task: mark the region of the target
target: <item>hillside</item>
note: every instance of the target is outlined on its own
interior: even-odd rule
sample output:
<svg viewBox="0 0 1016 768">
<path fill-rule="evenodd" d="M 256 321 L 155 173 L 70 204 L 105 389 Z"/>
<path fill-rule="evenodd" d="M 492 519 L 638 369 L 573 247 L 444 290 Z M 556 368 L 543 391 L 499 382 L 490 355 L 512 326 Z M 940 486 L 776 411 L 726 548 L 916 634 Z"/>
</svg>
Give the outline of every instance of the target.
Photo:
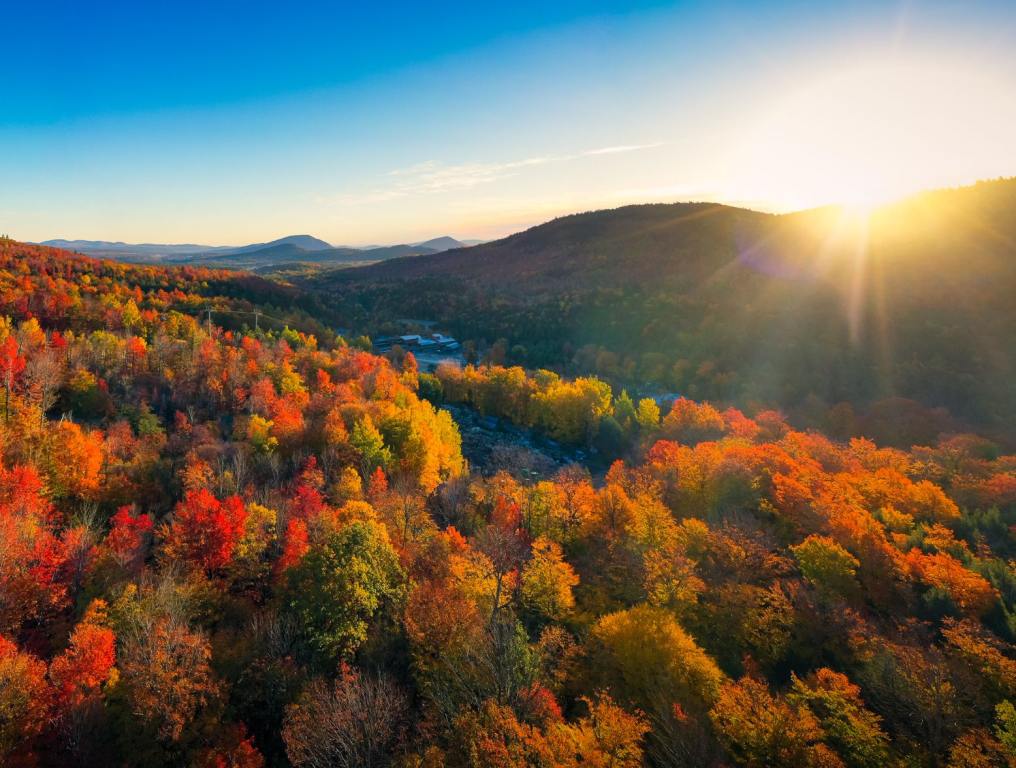
<svg viewBox="0 0 1016 768">
<path fill-rule="evenodd" d="M 390 261 L 340 275 L 347 281 L 394 280 L 440 277 L 527 295 L 567 287 L 591 288 L 606 284 L 643 287 L 663 281 L 667 288 L 685 283 L 698 285 L 707 278 L 724 279 L 720 272 L 761 272 L 780 277 L 839 275 L 857 245 L 855 224 L 834 207 L 779 216 L 703 202 L 630 206 L 566 216 L 497 241 L 419 259 Z M 869 258 L 884 261 L 895 270 L 908 269 L 916 255 L 931 249 L 947 268 L 966 258 L 965 247 L 981 255 L 987 247 L 1004 259 L 1006 241 L 1016 235 L 1016 178 L 960 189 L 931 192 L 877 211 L 870 222 Z"/>
<path fill-rule="evenodd" d="M 345 280 L 406 279 L 440 276 L 519 293 L 556 289 L 560 286 L 601 284 L 603 280 L 637 283 L 673 276 L 678 267 L 682 272 L 711 263 L 719 256 L 731 256 L 739 239 L 756 237 L 770 216 L 750 211 L 702 203 L 692 204 L 631 206 L 564 217 L 497 241 L 412 261 L 393 261 L 342 275 Z"/>
<path fill-rule="evenodd" d="M 305 284 L 325 291 L 364 331 L 373 332 L 390 316 L 438 319 L 457 336 L 485 347 L 503 338 L 498 359 L 599 374 L 621 382 L 736 403 L 762 402 L 814 414 L 843 401 L 860 408 L 891 397 L 904 397 L 1016 437 L 1016 392 L 1009 384 L 1016 372 L 1012 341 L 1016 335 L 1016 179 L 924 194 L 876 212 L 868 222 L 834 208 L 778 216 L 711 204 L 633 206 L 564 217 L 493 243 L 318 276 Z"/>
</svg>

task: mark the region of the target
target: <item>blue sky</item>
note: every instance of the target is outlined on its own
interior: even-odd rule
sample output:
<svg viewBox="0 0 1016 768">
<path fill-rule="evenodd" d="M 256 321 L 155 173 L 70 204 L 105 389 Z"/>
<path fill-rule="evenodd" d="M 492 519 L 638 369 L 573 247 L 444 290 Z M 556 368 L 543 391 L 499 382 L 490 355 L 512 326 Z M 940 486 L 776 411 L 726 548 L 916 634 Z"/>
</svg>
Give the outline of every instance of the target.
<svg viewBox="0 0 1016 768">
<path fill-rule="evenodd" d="M 168 242 L 242 243 L 304 231 L 338 243 L 402 242 L 435 236 L 494 237 L 566 212 L 638 202 L 707 199 L 778 210 L 1016 172 L 1016 5 L 998 2 L 756 3 L 558 2 L 367 4 L 165 2 L 13 4 L 5 10 L 4 56 L 0 62 L 0 178 L 0 230 L 30 241 L 58 237 Z"/>
</svg>

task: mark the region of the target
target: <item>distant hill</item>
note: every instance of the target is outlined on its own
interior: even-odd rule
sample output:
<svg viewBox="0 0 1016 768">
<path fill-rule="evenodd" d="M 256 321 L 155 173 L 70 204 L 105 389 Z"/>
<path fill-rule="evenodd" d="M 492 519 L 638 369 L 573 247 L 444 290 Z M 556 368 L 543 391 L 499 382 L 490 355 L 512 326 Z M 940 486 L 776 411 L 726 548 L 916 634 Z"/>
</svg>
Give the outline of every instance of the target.
<svg viewBox="0 0 1016 768">
<path fill-rule="evenodd" d="M 285 246 L 290 246 L 305 251 L 317 251 L 328 250 L 332 248 L 330 244 L 312 236 L 303 234 L 286 236 L 269 242 L 252 244 L 238 247 L 215 248 L 191 257 L 194 261 L 198 261 L 208 256 L 213 255 L 218 258 L 243 254 Z"/>
<path fill-rule="evenodd" d="M 61 248 L 96 257 L 117 259 L 124 261 L 203 261 L 284 246 L 291 246 L 304 252 L 332 249 L 331 244 L 309 235 L 291 235 L 266 243 L 259 243 L 242 246 L 212 246 L 196 244 L 135 244 L 107 241 L 57 239 L 45 241 L 42 245 Z"/>
<path fill-rule="evenodd" d="M 308 235 L 291 235 L 265 243 L 258 243 L 241 246 L 209 246 L 194 244 L 132 244 L 120 242 L 81 240 L 50 240 L 42 244 L 74 251 L 95 257 L 146 263 L 160 262 L 223 267 L 234 269 L 257 269 L 290 263 L 327 264 L 370 263 L 394 258 L 433 254 L 451 248 L 462 248 L 464 244 L 450 237 L 442 237 L 414 245 L 405 244 L 359 248 L 332 245 L 318 238 Z"/>
<path fill-rule="evenodd" d="M 466 243 L 458 240 L 449 236 L 442 236 L 418 243 L 413 244 L 413 246 L 427 248 L 436 252 L 458 248 L 467 247 Z"/>
<path fill-rule="evenodd" d="M 85 240 L 74 240 L 54 239 L 45 241 L 40 244 L 44 245 L 82 252 L 89 250 L 148 252 L 154 254 L 191 253 L 213 250 L 217 247 L 197 244 L 131 244 L 120 242 Z"/>
<path fill-rule="evenodd" d="M 99 258 L 109 258 L 124 261 L 153 262 L 176 256 L 223 250 L 214 246 L 195 244 L 155 244 L 151 243 L 135 244 L 107 241 L 53 239 L 45 241 L 40 245 L 66 249 Z"/>
<path fill-rule="evenodd" d="M 923 194 L 877 211 L 869 220 L 833 207 L 779 216 L 709 203 L 630 206 L 563 217 L 493 243 L 311 276 L 305 284 L 324 290 L 369 332 L 389 315 L 436 319 L 458 337 L 488 344 L 503 338 L 505 359 L 531 366 L 556 365 L 572 372 L 595 372 L 619 381 L 723 401 L 770 403 L 787 408 L 826 407 L 841 401 L 859 404 L 899 395 L 1016 434 L 1016 346 L 1016 178 Z"/>
</svg>

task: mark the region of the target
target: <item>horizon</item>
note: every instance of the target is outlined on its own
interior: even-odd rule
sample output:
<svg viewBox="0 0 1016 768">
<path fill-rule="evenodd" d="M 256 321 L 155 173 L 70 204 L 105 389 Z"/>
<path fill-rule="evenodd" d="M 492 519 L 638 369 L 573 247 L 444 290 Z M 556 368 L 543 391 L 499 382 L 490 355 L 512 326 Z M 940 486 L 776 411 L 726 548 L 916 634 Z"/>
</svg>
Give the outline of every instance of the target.
<svg viewBox="0 0 1016 768">
<path fill-rule="evenodd" d="M 452 234 L 437 234 L 410 242 L 383 242 L 355 243 L 327 241 L 311 232 L 294 232 L 279 234 L 259 243 L 246 243 L 240 242 L 215 245 L 193 241 L 184 241 L 171 243 L 153 241 L 133 242 L 57 236 L 38 241 L 25 241 L 40 245 L 51 245 L 56 242 L 77 243 L 101 243 L 118 246 L 153 247 L 157 246 L 178 247 L 207 247 L 224 249 L 254 245 L 269 245 L 277 241 L 300 237 L 308 237 L 324 241 L 332 248 L 352 248 L 365 250 L 403 245 L 421 245 L 430 241 L 451 238 L 468 247 L 494 242 L 541 226 L 563 218 L 649 205 L 714 205 L 779 216 L 791 216 L 830 208 L 843 210 L 852 215 L 873 213 L 919 197 L 924 194 L 967 189 L 983 184 L 1016 181 L 1016 176 L 998 176 L 989 178 L 977 179 L 968 183 L 939 187 L 928 187 L 872 205 L 856 205 L 836 201 L 815 206 L 784 211 L 768 211 L 760 207 L 740 206 L 730 203 L 702 200 L 649 201 L 627 203 L 607 208 L 600 208 L 562 212 L 554 216 L 502 234 L 491 239 L 467 237 Z"/>
<path fill-rule="evenodd" d="M 1016 175 L 1016 56 L 1016 9 L 1000 2 L 819 5 L 785 2 L 759 9 L 745 3 L 600 2 L 526 5 L 503 9 L 451 8 L 447 23 L 409 5 L 398 8 L 395 23 L 383 24 L 372 10 L 306 6 L 286 12 L 266 6 L 177 6 L 171 11 L 133 7 L 126 13 L 46 14 L 21 6 L 11 15 L 11 61 L 29 60 L 34 31 L 47 30 L 47 59 L 6 73 L 8 104 L 0 123 L 0 171 L 8 182 L 0 193 L 0 229 L 21 240 L 80 239 L 130 243 L 240 245 L 306 232 L 334 244 L 416 243 L 449 233 L 458 239 L 493 240 L 563 215 L 646 203 L 709 202 L 780 213 L 838 203 L 868 206 L 927 190 Z"/>
</svg>

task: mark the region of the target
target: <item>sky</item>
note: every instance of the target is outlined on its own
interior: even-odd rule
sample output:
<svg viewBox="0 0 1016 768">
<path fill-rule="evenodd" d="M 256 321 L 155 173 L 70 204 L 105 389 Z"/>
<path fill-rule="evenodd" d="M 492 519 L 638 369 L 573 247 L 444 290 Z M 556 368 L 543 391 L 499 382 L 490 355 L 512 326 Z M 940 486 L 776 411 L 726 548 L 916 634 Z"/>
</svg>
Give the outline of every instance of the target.
<svg viewBox="0 0 1016 768">
<path fill-rule="evenodd" d="M 948 2 L 616 2 L 609 0 L 491 3 L 190 2 L 57 2 L 11 4 L 5 9 L 0 78 L 0 232 L 30 242 L 54 238 L 241 245 L 304 232 L 345 246 L 413 242 L 440 235 L 490 239 L 572 212 L 636 203 L 708 200 L 779 212 L 835 202 L 868 205 L 923 189 L 1016 174 L 1016 3 L 975 0 Z"/>
</svg>

